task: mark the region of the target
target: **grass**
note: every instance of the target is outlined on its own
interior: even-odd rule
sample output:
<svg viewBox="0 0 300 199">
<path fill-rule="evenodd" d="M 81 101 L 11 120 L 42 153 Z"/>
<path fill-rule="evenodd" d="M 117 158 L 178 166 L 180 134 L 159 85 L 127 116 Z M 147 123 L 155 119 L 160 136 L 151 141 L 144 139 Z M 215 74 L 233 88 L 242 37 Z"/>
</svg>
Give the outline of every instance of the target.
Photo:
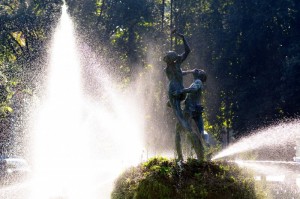
<svg viewBox="0 0 300 199">
<path fill-rule="evenodd" d="M 242 172 L 238 167 L 228 163 L 201 162 L 194 159 L 190 159 L 185 162 L 178 162 L 161 157 L 155 157 L 143 163 L 136 167 L 133 167 L 124 172 L 115 182 L 115 187 L 111 195 L 111 199 L 203 199 L 249 199 L 264 198 L 258 194 L 255 189 L 255 184 L 252 177 Z"/>
</svg>

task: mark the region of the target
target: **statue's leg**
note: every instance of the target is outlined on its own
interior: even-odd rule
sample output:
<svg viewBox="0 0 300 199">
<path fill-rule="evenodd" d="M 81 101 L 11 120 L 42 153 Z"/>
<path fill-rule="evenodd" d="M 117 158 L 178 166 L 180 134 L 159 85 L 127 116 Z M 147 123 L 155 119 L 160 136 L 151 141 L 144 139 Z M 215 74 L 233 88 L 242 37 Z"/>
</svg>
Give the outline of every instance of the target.
<svg viewBox="0 0 300 199">
<path fill-rule="evenodd" d="M 203 146 L 205 146 L 209 147 L 209 145 L 210 144 L 206 143 L 204 135 L 204 127 L 202 115 L 198 115 L 194 117 L 193 118 L 198 128 L 199 132 L 199 134 L 197 134 Z"/>
<path fill-rule="evenodd" d="M 204 159 L 204 147 L 202 143 L 202 139 L 200 139 L 201 137 L 196 131 L 195 133 L 192 131 L 188 131 L 190 140 L 191 140 L 192 145 L 194 149 L 198 160 L 203 161 Z M 185 117 L 187 122 L 190 124 L 191 124 L 191 119 L 192 119 L 190 114 L 187 113 Z"/>
<path fill-rule="evenodd" d="M 198 130 L 198 134 L 197 134 L 199 138 L 203 145 L 206 145 L 206 143 L 204 139 L 205 139 L 204 136 L 204 126 L 203 119 L 201 114 L 198 115 L 193 117 L 194 120 L 197 126 Z"/>
<path fill-rule="evenodd" d="M 185 130 L 190 131 L 192 130 L 190 125 L 189 124 L 185 119 L 183 115 L 182 110 L 180 104 L 180 100 L 172 98 L 170 98 L 170 102 L 171 104 L 176 117 L 181 125 Z"/>
<path fill-rule="evenodd" d="M 198 128 L 199 132 L 203 137 L 204 133 L 204 125 L 202 115 L 197 115 L 199 116 L 194 117 L 194 120 Z"/>
<path fill-rule="evenodd" d="M 198 160 L 203 161 L 204 159 L 204 148 L 202 143 L 201 142 L 201 141 L 197 135 L 191 131 L 189 131 L 190 138 Z"/>
<path fill-rule="evenodd" d="M 181 145 L 181 139 L 180 134 L 182 129 L 180 124 L 177 121 L 175 129 L 176 129 L 175 141 L 176 149 L 176 150 L 178 157 L 179 160 L 183 160 L 183 157 Z"/>
</svg>

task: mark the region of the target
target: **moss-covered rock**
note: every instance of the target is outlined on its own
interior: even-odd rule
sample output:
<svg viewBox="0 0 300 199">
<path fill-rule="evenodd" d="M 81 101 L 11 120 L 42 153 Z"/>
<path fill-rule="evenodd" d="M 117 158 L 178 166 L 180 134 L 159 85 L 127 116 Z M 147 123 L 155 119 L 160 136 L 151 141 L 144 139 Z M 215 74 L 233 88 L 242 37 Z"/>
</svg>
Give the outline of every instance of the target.
<svg viewBox="0 0 300 199">
<path fill-rule="evenodd" d="M 173 160 L 169 160 L 165 158 L 157 157 L 135 167 L 131 168 L 124 172 L 117 180 L 111 196 L 112 199 L 199 199 L 203 198 L 208 199 L 247 199 L 262 198 L 256 194 L 254 183 L 252 178 L 241 172 L 239 168 L 233 165 L 226 163 L 200 162 L 193 159 L 183 162 L 178 163 Z"/>
</svg>

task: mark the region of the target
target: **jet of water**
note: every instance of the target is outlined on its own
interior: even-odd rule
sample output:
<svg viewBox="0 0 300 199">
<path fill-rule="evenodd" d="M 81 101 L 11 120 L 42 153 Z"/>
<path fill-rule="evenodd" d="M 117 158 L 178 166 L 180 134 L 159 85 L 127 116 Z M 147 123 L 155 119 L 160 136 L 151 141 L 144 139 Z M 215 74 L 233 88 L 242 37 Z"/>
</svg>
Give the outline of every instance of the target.
<svg viewBox="0 0 300 199">
<path fill-rule="evenodd" d="M 71 19 L 67 12 L 65 4 L 62 9 L 62 16 L 53 38 L 53 42 L 51 46 L 50 63 L 47 73 L 45 96 L 41 100 L 41 104 L 36 111 L 36 116 L 33 122 L 34 139 L 33 188 L 31 199 L 55 198 L 59 197 L 77 199 L 110 198 L 110 193 L 114 180 L 123 169 L 139 162 L 143 147 L 140 135 L 143 131 L 143 124 L 141 120 L 142 111 L 136 109 L 133 99 L 118 92 L 106 72 L 99 67 L 89 67 L 96 79 L 95 86 L 103 88 L 107 99 L 101 98 L 94 100 L 88 97 L 84 91 L 84 80 L 82 76 L 83 70 L 81 66 L 77 49 L 74 27 Z"/>
<path fill-rule="evenodd" d="M 272 147 L 279 147 L 291 145 L 295 144 L 296 137 L 300 135 L 300 122 L 297 120 L 285 123 L 281 123 L 277 125 L 264 129 L 255 132 L 248 136 L 241 139 L 227 148 L 222 151 L 212 158 L 212 160 L 216 160 L 222 158 L 230 156 L 244 152 L 251 151 L 256 149 Z"/>
</svg>

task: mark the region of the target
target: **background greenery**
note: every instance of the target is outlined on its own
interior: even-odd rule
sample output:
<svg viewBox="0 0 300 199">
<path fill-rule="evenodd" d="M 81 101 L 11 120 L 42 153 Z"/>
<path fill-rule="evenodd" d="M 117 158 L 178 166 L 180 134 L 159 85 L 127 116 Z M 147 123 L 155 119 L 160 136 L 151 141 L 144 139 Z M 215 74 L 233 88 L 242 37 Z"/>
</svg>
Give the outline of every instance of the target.
<svg viewBox="0 0 300 199">
<path fill-rule="evenodd" d="M 191 46 L 192 52 L 184 65 L 184 69 L 199 67 L 205 69 L 208 73 L 204 104 L 206 108 L 206 129 L 218 137 L 223 127 L 234 130 L 236 136 L 242 136 L 252 130 L 281 119 L 298 117 L 300 108 L 300 8 L 300 1 L 296 0 L 132 0 L 66 0 L 69 7 L 69 11 L 75 22 L 78 35 L 98 54 L 110 63 L 110 69 L 122 76 L 121 87 L 125 88 L 134 82 L 141 74 L 147 80 L 153 82 L 151 95 L 145 97 L 154 98 L 148 106 L 152 108 L 149 112 L 149 131 L 152 135 L 148 142 L 154 142 L 158 135 L 164 134 L 165 128 L 154 128 L 154 124 L 160 124 L 174 128 L 174 121 L 172 112 L 165 107 L 167 82 L 163 70 L 162 55 L 168 50 L 183 51 L 181 41 L 169 35 L 173 27 L 185 34 Z M 24 127 L 28 116 L 25 109 L 35 92 L 40 73 L 46 65 L 47 48 L 51 34 L 59 18 L 62 4 L 61 0 L 1 0 L 0 5 L 0 119 L 1 154 L 10 149 L 9 143 L 23 141 L 25 136 Z M 192 79 L 186 79 L 187 86 Z"/>
</svg>

